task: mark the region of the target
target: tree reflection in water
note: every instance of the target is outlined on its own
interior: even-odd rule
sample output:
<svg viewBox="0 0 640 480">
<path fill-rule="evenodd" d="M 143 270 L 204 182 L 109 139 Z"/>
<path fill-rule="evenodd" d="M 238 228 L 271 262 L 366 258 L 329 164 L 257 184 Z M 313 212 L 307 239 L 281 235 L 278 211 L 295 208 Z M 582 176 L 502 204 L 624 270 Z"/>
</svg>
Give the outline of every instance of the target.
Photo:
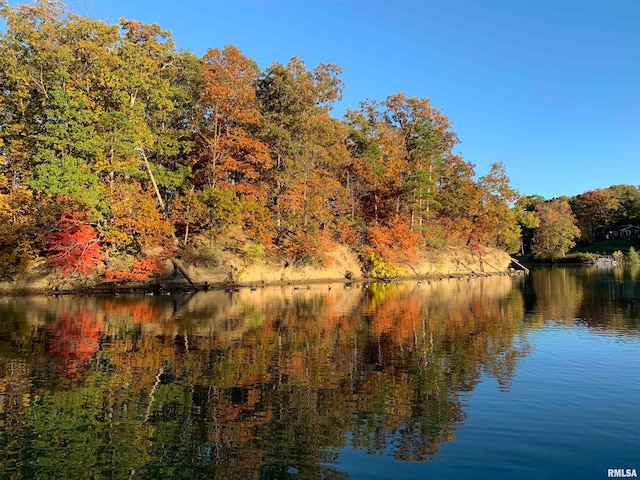
<svg viewBox="0 0 640 480">
<path fill-rule="evenodd" d="M 453 280 L 417 287 L 413 284 L 372 285 L 368 288 L 296 291 L 291 288 L 268 288 L 231 295 L 220 292 L 202 292 L 191 296 L 92 298 L 37 298 L 5 300 L 0 306 L 5 320 L 0 327 L 0 395 L 1 405 L 0 468 L 12 478 L 144 477 L 286 478 L 297 474 L 303 478 L 345 478 L 336 466 L 340 449 L 348 445 L 372 454 L 388 454 L 401 461 L 422 461 L 438 457 L 440 444 L 454 439 L 457 426 L 465 419 L 464 394 L 472 391 L 483 373 L 495 377 L 502 389 L 508 389 L 519 358 L 528 353 L 522 329 L 525 314 L 523 296 L 508 277 L 472 280 Z"/>
<path fill-rule="evenodd" d="M 632 265 L 625 268 L 601 267 L 546 268 L 537 268 L 532 271 L 524 291 L 530 321 L 545 322 L 551 321 L 561 325 L 565 324 L 572 325 L 578 322 L 590 327 L 606 331 L 613 331 L 620 335 L 632 334 L 636 335 L 640 326 L 640 265 Z"/>
</svg>

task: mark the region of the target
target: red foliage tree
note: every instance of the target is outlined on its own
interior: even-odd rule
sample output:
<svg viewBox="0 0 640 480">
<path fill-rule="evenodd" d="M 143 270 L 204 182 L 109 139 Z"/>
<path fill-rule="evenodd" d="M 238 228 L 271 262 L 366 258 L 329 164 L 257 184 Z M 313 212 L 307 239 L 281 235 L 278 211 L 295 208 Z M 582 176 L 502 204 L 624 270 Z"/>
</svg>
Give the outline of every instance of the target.
<svg viewBox="0 0 640 480">
<path fill-rule="evenodd" d="M 87 222 L 87 214 L 69 212 L 56 222 L 53 232 L 47 235 L 48 248 L 49 254 L 48 262 L 60 271 L 66 277 L 76 273 L 87 275 L 101 264 L 104 258 L 97 230 Z"/>
</svg>

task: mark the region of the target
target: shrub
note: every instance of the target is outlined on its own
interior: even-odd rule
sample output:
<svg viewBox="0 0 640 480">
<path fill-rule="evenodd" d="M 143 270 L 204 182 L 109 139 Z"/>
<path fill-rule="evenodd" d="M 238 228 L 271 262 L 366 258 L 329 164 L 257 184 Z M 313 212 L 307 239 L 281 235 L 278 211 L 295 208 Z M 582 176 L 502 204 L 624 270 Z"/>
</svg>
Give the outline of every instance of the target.
<svg viewBox="0 0 640 480">
<path fill-rule="evenodd" d="M 68 212 L 55 224 L 53 232 L 47 234 L 49 256 L 48 261 L 51 265 L 60 271 L 65 278 L 76 273 L 86 276 L 102 264 L 104 257 L 99 239 L 97 229 L 88 223 L 87 216 L 85 212 Z"/>
<path fill-rule="evenodd" d="M 120 270 L 113 270 L 109 269 L 105 270 L 103 278 L 105 282 L 113 283 L 128 282 L 144 281 L 156 275 L 163 273 L 163 269 L 159 258 L 146 257 L 146 258 L 137 259 L 133 258 L 130 266 Z"/>
<path fill-rule="evenodd" d="M 253 264 L 263 259 L 266 253 L 264 245 L 260 243 L 254 242 L 249 242 L 244 248 L 244 254 L 245 260 L 247 264 Z"/>
<path fill-rule="evenodd" d="M 375 254 L 375 252 L 371 252 L 369 260 L 370 260 L 370 273 L 373 278 L 385 279 L 386 278 L 394 278 L 404 274 L 405 271 L 387 262 L 380 256 Z"/>
<path fill-rule="evenodd" d="M 593 263 L 597 260 L 598 256 L 596 254 L 585 252 L 575 253 L 575 258 L 581 262 L 584 263 Z"/>
<path fill-rule="evenodd" d="M 220 250 L 216 243 L 212 241 L 205 241 L 199 240 L 185 248 L 182 254 L 182 258 L 184 261 L 197 267 L 213 268 L 219 265 Z"/>
<path fill-rule="evenodd" d="M 636 264 L 640 263 L 640 254 L 633 248 L 635 247 L 630 247 L 628 252 L 626 256 L 626 261 L 631 264 Z"/>
<path fill-rule="evenodd" d="M 320 230 L 322 231 L 312 232 L 297 231 L 286 235 L 286 239 L 281 242 L 282 251 L 285 257 L 295 264 L 301 266 L 330 267 L 332 260 L 331 253 L 334 249 L 335 245 L 326 230 Z"/>
</svg>

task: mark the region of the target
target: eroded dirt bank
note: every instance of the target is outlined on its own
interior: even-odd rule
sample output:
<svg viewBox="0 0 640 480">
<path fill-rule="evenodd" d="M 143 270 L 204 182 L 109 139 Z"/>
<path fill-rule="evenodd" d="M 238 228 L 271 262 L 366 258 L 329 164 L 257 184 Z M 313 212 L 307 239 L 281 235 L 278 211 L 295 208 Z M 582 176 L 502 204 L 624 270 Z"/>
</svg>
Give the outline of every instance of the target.
<svg viewBox="0 0 640 480">
<path fill-rule="evenodd" d="M 207 268 L 184 265 L 185 271 L 198 288 L 219 288 L 231 285 L 238 286 L 289 283 L 317 283 L 331 281 L 355 281 L 367 278 L 359 258 L 345 245 L 332 252 L 332 260 L 327 267 L 296 267 L 284 262 L 278 264 L 262 261 L 247 265 L 238 257 L 225 257 L 216 268 Z M 508 272 L 511 260 L 510 256 L 502 251 L 488 248 L 472 249 L 460 247 L 445 247 L 445 248 L 424 252 L 420 258 L 403 266 L 403 277 L 437 278 L 470 275 L 489 275 Z M 51 274 L 41 275 L 36 268 L 30 275 L 13 282 L 0 282 L 0 292 L 8 293 L 33 292 L 109 291 L 117 289 L 112 285 L 107 285 L 85 279 L 66 280 Z M 160 288 L 171 289 L 192 287 L 180 273 L 175 271 L 168 261 L 166 275 L 154 279 L 146 283 L 130 284 L 121 288 L 132 288 L 147 289 Z"/>
</svg>

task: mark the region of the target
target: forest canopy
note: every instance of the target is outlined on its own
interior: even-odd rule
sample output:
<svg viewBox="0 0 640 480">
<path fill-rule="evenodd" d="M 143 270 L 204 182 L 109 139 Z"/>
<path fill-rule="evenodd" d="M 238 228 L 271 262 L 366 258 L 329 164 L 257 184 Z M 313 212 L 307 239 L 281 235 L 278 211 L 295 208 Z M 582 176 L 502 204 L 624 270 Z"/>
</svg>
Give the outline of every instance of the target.
<svg viewBox="0 0 640 480">
<path fill-rule="evenodd" d="M 0 0 L 0 14 L 7 26 L 0 36 L 0 280 L 14 280 L 39 257 L 64 275 L 93 275 L 103 281 L 140 280 L 159 273 L 163 262 L 175 257 L 215 264 L 217 252 L 228 250 L 249 257 L 265 257 L 294 264 L 324 264 L 333 244 L 347 244 L 372 268 L 374 264 L 389 272 L 424 249 L 450 244 L 485 245 L 513 251 L 519 249 L 521 222 L 513 203 L 518 199 L 501 164 L 495 163 L 487 174 L 478 178 L 471 164 L 454 151 L 459 140 L 448 118 L 426 99 L 393 94 L 382 100 L 365 100 L 339 120 L 330 115 L 344 88 L 339 65 L 323 64 L 310 68 L 296 55 L 286 65 L 275 63 L 263 70 L 234 46 L 210 49 L 201 57 L 176 47 L 169 32 L 158 26 L 125 19 L 114 25 L 70 12 L 61 2 L 42 0 L 12 7 Z"/>
</svg>

